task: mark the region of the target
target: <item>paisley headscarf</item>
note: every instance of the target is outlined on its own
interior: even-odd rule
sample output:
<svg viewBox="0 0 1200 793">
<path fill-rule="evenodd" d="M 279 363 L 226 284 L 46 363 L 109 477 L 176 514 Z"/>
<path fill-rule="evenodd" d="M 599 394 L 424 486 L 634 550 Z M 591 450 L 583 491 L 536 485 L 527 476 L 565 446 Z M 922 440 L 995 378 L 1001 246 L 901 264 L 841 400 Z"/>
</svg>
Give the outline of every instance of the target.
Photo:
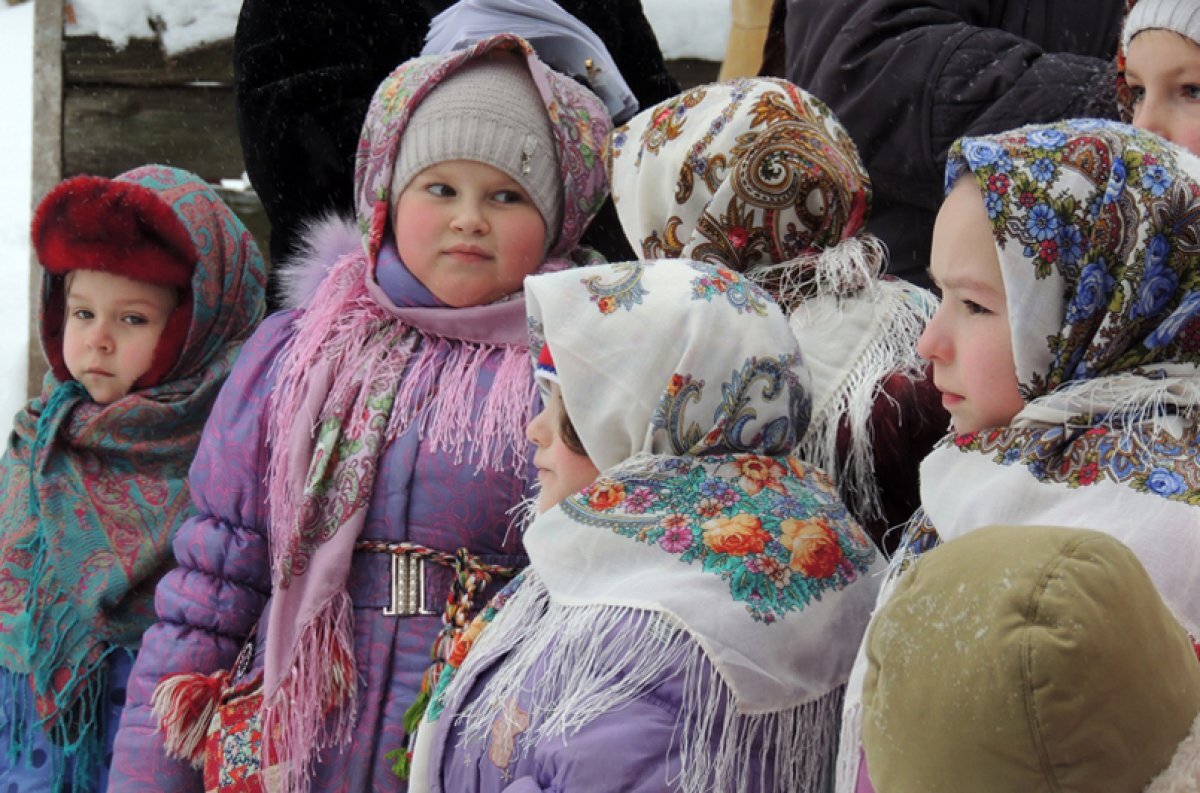
<svg viewBox="0 0 1200 793">
<path fill-rule="evenodd" d="M 924 454 L 944 429 L 941 407 L 931 389 L 925 389 L 925 404 L 900 404 L 887 394 L 889 378 L 923 383 L 926 367 L 915 351 L 917 341 L 937 302 L 931 293 L 901 281 L 882 279 L 886 266 L 883 244 L 865 229 L 872 198 L 870 179 L 849 134 L 822 102 L 789 82 L 766 77 L 696 87 L 639 114 L 615 132 L 609 166 L 615 205 L 630 243 L 643 259 L 684 257 L 743 273 L 764 287 L 785 308 L 813 375 L 813 425 L 799 441 L 797 455 L 832 473 L 852 511 L 866 523 L 882 519 L 881 485 L 876 473 L 873 439 L 877 402 L 898 413 L 909 437 L 921 437 L 910 453 Z"/>
<path fill-rule="evenodd" d="M 464 642 L 479 641 L 465 659 L 508 651 L 495 676 L 471 697 L 446 674 L 428 715 L 462 720 L 469 745 L 486 740 L 492 722 L 518 692 L 527 695 L 530 720 L 523 748 L 545 739 L 564 739 L 591 719 L 630 701 L 677 663 L 687 670 L 689 683 L 679 721 L 683 766 L 680 790 L 744 790 L 762 772 L 757 784 L 784 790 L 818 790 L 835 737 L 841 692 L 876 590 L 880 558 L 823 473 L 787 454 L 808 420 L 807 378 L 796 342 L 780 309 L 757 286 L 728 269 L 684 260 L 606 265 L 530 278 L 525 282 L 535 349 L 550 345 L 567 414 L 601 477 L 536 518 L 524 536 L 531 562 L 518 589 L 479 621 L 494 620 L 482 633 L 470 629 Z M 535 666 L 552 684 L 529 691 L 527 677 Z M 612 668 L 625 670 L 625 683 L 613 685 Z"/>
<path fill-rule="evenodd" d="M 1049 525 L 1093 529 L 1117 538 L 1137 555 L 1177 620 L 1196 638 L 1200 632 L 1200 315 L 1200 159 L 1152 134 L 1116 122 L 1075 120 L 958 141 L 950 150 L 946 188 L 965 177 L 979 184 L 995 239 L 1005 291 L 1018 384 L 1026 405 L 1006 427 L 948 436 L 920 465 L 923 514 L 910 529 L 894 568 L 899 572 L 914 555 L 987 525 Z"/>
<path fill-rule="evenodd" d="M 356 213 L 364 250 L 342 257 L 295 321 L 295 334 L 282 352 L 269 429 L 270 457 L 268 476 L 273 586 L 264 670 L 264 754 L 283 758 L 288 789 L 305 789 L 319 748 L 349 742 L 356 712 L 357 674 L 347 579 L 354 545 L 362 529 L 381 455 L 398 434 L 415 426 L 431 449 L 449 451 L 485 469 L 527 473 L 527 444 L 523 431 L 537 394 L 529 367 L 523 301 L 519 298 L 471 308 L 402 308 L 394 305 L 376 281 L 375 270 L 389 225 L 395 163 L 412 110 L 437 84 L 464 64 L 495 51 L 512 51 L 527 64 L 553 127 L 564 193 L 563 219 L 547 267 L 565 268 L 584 253 L 576 248 L 582 232 L 607 195 L 603 164 L 610 124 L 603 104 L 590 91 L 544 65 L 523 39 L 501 34 L 454 53 L 418 58 L 405 62 L 380 84 L 369 108 L 358 148 L 355 176 Z M 502 357 L 472 433 L 465 432 L 484 361 L 497 352 Z M 435 401 L 422 398 L 436 384 L 439 390 Z"/>
<path fill-rule="evenodd" d="M 175 530 L 191 512 L 186 476 L 211 407 L 243 344 L 265 312 L 265 265 L 252 236 L 219 196 L 194 174 L 164 166 L 150 164 L 116 178 L 152 190 L 186 227 L 198 256 L 191 282 L 192 316 L 180 356 L 163 381 L 104 405 L 91 401 L 81 384 L 47 373 L 41 394 L 16 415 L 13 433 L 0 468 L 0 665 L 30 677 L 42 726 L 75 760 L 77 780 L 94 784 L 95 762 L 100 759 L 107 659 L 113 652 L 137 650 L 144 630 L 154 621 L 153 586 L 172 560 L 171 545 Z M 42 341 L 61 344 L 62 279 L 44 275 L 40 311 Z M 17 724 L 14 735 L 29 734 Z"/>
</svg>

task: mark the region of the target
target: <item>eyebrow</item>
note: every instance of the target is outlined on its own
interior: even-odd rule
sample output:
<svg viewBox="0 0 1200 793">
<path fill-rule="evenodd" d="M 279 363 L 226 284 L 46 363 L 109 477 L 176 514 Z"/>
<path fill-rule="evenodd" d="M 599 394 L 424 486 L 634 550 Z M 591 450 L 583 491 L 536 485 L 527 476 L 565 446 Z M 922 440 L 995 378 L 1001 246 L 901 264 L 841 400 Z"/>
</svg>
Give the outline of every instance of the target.
<svg viewBox="0 0 1200 793">
<path fill-rule="evenodd" d="M 132 307 L 143 306 L 153 309 L 161 308 L 161 306 L 153 301 L 143 298 L 135 298 L 131 299 L 123 299 L 116 301 L 116 307 L 123 309 Z M 79 295 L 72 290 L 68 292 L 66 299 L 69 301 L 73 300 L 80 301 L 88 301 L 92 299 L 85 295 Z"/>
<path fill-rule="evenodd" d="M 952 277 L 942 281 L 936 278 L 930 267 L 926 267 L 926 272 L 932 282 L 941 290 L 952 289 L 965 289 L 995 293 L 1000 294 L 994 285 L 976 278 L 968 277 Z"/>
</svg>

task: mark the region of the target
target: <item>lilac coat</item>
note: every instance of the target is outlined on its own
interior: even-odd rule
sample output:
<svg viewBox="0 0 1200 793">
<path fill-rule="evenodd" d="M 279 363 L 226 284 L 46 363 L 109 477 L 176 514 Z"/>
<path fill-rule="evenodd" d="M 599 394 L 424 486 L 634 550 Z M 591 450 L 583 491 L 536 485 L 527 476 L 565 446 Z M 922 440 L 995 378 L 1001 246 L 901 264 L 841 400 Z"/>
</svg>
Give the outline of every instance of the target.
<svg viewBox="0 0 1200 793">
<path fill-rule="evenodd" d="M 265 621 L 270 590 L 265 475 L 268 459 L 265 443 L 268 398 L 274 383 L 273 365 L 289 337 L 294 310 L 270 316 L 249 341 L 215 405 L 189 476 L 198 515 L 184 524 L 173 543 L 178 566 L 160 582 L 156 595 L 157 621 L 146 634 L 128 685 L 128 699 L 116 741 L 110 789 L 116 791 L 201 791 L 201 773 L 166 756 L 149 702 L 157 683 L 169 674 L 229 669 L 252 628 Z M 407 743 L 401 717 L 416 698 L 440 621 L 440 616 L 388 617 L 381 612 L 390 601 L 390 560 L 386 554 L 356 552 L 347 586 L 352 601 L 358 670 L 363 677 L 354 741 L 346 751 L 326 750 L 316 770 L 312 791 L 404 790 L 384 754 Z M 474 464 L 427 450 L 412 429 L 398 437 L 384 453 L 361 539 L 414 542 L 447 553 L 464 546 L 488 563 L 515 566 L 525 564 L 516 531 L 509 532 L 509 509 L 527 493 L 520 476 L 476 472 Z M 382 285 L 397 304 L 428 305 L 431 297 L 406 271 Z M 439 613 L 450 583 L 451 571 L 432 565 L 427 567 L 426 609 Z M 476 389 L 477 405 L 487 393 L 500 352 L 486 363 Z M 260 642 L 247 678 L 261 672 L 263 658 Z"/>
</svg>

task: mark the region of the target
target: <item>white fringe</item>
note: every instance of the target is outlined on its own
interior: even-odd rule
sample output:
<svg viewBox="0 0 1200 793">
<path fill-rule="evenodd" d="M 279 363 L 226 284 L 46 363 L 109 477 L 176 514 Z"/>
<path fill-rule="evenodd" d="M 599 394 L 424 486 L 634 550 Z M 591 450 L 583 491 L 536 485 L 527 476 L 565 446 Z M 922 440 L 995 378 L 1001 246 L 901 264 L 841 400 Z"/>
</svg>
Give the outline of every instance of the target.
<svg viewBox="0 0 1200 793">
<path fill-rule="evenodd" d="M 480 644 L 466 659 L 461 680 L 472 680 L 471 660 L 490 654 L 481 651 L 484 642 L 500 641 L 512 649 L 480 693 L 454 718 L 463 728 L 461 747 L 486 747 L 493 723 L 507 714 L 506 704 L 519 695 L 525 697 L 531 722 L 517 742 L 522 753 L 547 740 L 565 740 L 599 716 L 620 708 L 661 684 L 665 676 L 684 675 L 683 697 L 676 733 L 680 748 L 679 778 L 663 781 L 687 793 L 716 790 L 743 793 L 750 790 L 813 791 L 825 786 L 835 748 L 844 687 L 798 707 L 770 713 L 741 714 L 731 690 L 713 669 L 699 643 L 666 616 L 652 611 L 602 605 L 568 606 L 553 603 L 543 582 L 531 567 L 524 582 L 480 638 Z M 534 689 L 527 687 L 529 674 L 537 664 L 540 676 Z"/>
<path fill-rule="evenodd" d="M 843 712 L 840 732 L 839 749 L 836 763 L 835 784 L 834 789 L 835 793 L 855 793 L 859 782 L 858 777 L 862 747 L 862 706 L 860 701 L 847 706 Z"/>
<path fill-rule="evenodd" d="M 872 412 L 885 380 L 894 374 L 916 381 L 924 379 L 926 363 L 916 351 L 917 343 L 936 307 L 925 290 L 899 281 L 876 284 L 847 300 L 868 300 L 875 304 L 878 318 L 869 341 L 843 371 L 843 377 L 822 405 L 816 407 L 809 427 L 795 449 L 796 456 L 831 474 L 837 483 L 841 496 L 853 514 L 861 520 L 882 520 L 883 513 L 875 466 Z M 843 421 L 847 424 L 851 441 L 846 457 L 839 462 L 837 451 L 838 430 Z M 847 340 L 850 345 L 859 340 Z"/>
<path fill-rule="evenodd" d="M 1097 424 L 1120 431 L 1150 422 L 1152 432 L 1171 431 L 1178 433 L 1180 417 L 1187 417 L 1192 424 L 1200 406 L 1200 378 L 1196 367 L 1176 365 L 1159 378 L 1128 372 L 1086 380 L 1067 382 L 1049 394 L 1036 399 L 1014 419 L 1013 426 L 1024 426 L 1028 421 L 1047 422 L 1045 411 L 1057 411 L 1062 414 L 1083 416 L 1104 415 L 1105 419 Z"/>
<path fill-rule="evenodd" d="M 880 276 L 886 271 L 887 253 L 886 245 L 874 235 L 865 232 L 841 241 L 837 245 L 782 262 L 755 266 L 743 274 L 773 294 L 785 313 L 789 313 L 810 297 L 818 295 L 851 295 L 878 285 Z"/>
</svg>

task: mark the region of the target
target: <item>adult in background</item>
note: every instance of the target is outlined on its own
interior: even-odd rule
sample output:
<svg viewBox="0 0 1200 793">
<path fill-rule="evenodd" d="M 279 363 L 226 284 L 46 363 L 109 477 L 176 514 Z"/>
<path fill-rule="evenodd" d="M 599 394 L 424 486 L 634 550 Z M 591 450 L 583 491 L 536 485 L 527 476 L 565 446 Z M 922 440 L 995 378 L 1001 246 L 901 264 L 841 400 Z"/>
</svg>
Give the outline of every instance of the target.
<svg viewBox="0 0 1200 793">
<path fill-rule="evenodd" d="M 333 209 L 352 216 L 355 149 L 373 90 L 399 63 L 420 54 L 431 19 L 453 3 L 447 0 L 338 0 L 244 0 L 235 36 L 233 60 L 239 132 L 248 174 L 272 224 L 270 255 L 276 263 L 294 252 L 304 221 Z M 678 92 L 680 88 L 666 70 L 657 41 L 638 0 L 560 0 L 563 9 L 591 28 L 603 41 L 642 106 L 649 106 Z M 610 204 L 606 204 L 584 240 L 612 259 L 633 259 Z"/>
<path fill-rule="evenodd" d="M 782 26 L 787 48 L 783 76 L 824 100 L 848 129 L 863 156 L 876 191 L 877 201 L 869 228 L 890 246 L 892 272 L 924 286 L 934 218 L 943 194 L 943 175 L 947 149 L 956 137 L 997 132 L 1025 124 L 1075 117 L 1116 118 L 1113 63 L 1124 7 L 1122 0 L 775 0 L 784 6 Z"/>
</svg>

